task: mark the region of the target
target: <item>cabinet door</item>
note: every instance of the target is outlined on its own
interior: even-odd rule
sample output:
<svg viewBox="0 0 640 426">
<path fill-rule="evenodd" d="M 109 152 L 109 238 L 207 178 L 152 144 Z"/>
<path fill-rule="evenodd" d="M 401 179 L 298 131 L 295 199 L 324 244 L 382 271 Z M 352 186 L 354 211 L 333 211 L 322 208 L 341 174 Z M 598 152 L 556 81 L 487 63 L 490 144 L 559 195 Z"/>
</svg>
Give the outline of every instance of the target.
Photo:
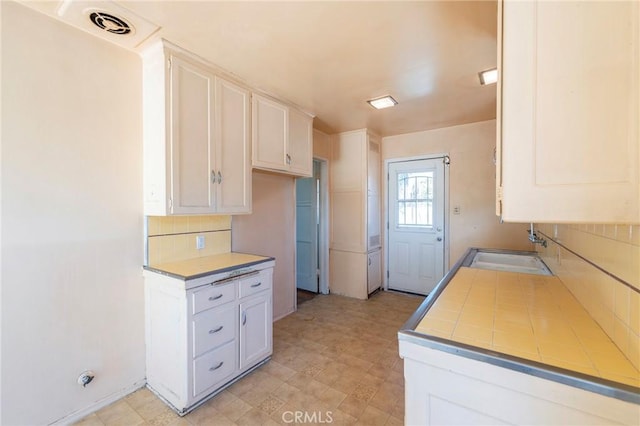
<svg viewBox="0 0 640 426">
<path fill-rule="evenodd" d="M 216 156 L 216 210 L 220 213 L 251 213 L 251 167 L 249 137 L 249 107 L 250 91 L 220 78 L 216 78 L 216 112 L 217 134 L 215 150 Z"/>
<path fill-rule="evenodd" d="M 368 254 L 368 269 L 367 280 L 368 294 L 370 294 L 374 291 L 381 287 L 382 283 L 381 255 L 381 250 L 377 250 Z"/>
<path fill-rule="evenodd" d="M 604 2 L 549 2 L 545 1 L 517 2 L 504 1 L 502 6 L 501 117 L 502 195 L 502 215 L 505 220 L 518 222 L 623 223 L 640 223 L 639 195 L 640 191 L 639 167 L 640 123 L 640 3 L 636 1 Z"/>
<path fill-rule="evenodd" d="M 330 180 L 330 201 L 329 206 L 331 211 L 330 248 L 334 250 L 341 250 L 366 253 L 368 245 L 367 240 L 367 197 L 366 186 L 367 174 L 367 137 L 365 131 L 356 131 L 338 134 L 332 141 L 331 145 Z"/>
<path fill-rule="evenodd" d="M 212 175 L 214 171 L 213 133 L 214 77 L 203 68 L 172 55 L 171 60 L 170 100 L 171 144 L 170 150 L 171 174 L 171 214 L 198 214 L 215 212 L 215 201 L 213 197 L 213 182 Z"/>
<path fill-rule="evenodd" d="M 289 170 L 292 174 L 309 177 L 312 176 L 312 156 L 313 158 L 312 147 L 313 132 L 312 125 L 312 118 L 307 115 L 292 108 L 289 108 L 289 114 L 288 118 L 289 124 L 289 133 L 287 154 L 286 161 L 288 162 Z"/>
<path fill-rule="evenodd" d="M 287 107 L 260 95 L 252 94 L 252 122 L 253 166 L 271 169 L 282 170 L 287 168 L 286 157 L 286 145 L 288 129 L 287 116 Z"/>
<path fill-rule="evenodd" d="M 379 189 L 380 185 L 380 145 L 369 137 L 368 146 L 367 188 L 367 244 L 368 250 L 372 250 L 381 246 L 381 237 L 380 202 L 381 198 Z"/>
<path fill-rule="evenodd" d="M 242 300 L 240 304 L 240 369 L 243 370 L 255 364 L 272 353 L 272 331 L 271 292 L 268 291 L 256 296 Z"/>
</svg>

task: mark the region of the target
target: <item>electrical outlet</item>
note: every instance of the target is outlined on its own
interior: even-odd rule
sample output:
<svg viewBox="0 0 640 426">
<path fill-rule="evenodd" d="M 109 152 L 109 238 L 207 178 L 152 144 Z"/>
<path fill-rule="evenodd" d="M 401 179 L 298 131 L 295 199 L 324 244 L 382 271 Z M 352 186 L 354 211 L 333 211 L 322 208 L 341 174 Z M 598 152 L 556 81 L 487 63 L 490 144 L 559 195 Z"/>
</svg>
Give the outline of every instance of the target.
<svg viewBox="0 0 640 426">
<path fill-rule="evenodd" d="M 199 236 L 196 236 L 196 249 L 200 250 L 205 248 L 205 240 L 204 236 Z"/>
</svg>

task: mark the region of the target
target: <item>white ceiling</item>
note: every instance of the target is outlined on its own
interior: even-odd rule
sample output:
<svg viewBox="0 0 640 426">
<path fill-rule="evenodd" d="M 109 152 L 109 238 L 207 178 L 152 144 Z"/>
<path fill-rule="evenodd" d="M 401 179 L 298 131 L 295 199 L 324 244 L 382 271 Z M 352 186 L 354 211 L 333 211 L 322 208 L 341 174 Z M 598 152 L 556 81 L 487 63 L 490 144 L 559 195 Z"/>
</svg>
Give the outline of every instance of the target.
<svg viewBox="0 0 640 426">
<path fill-rule="evenodd" d="M 480 87 L 477 72 L 496 66 L 496 34 L 497 6 L 495 1 L 423 1 L 415 2 L 393 1 L 284 1 L 122 1 L 118 4 L 161 28 L 156 34 L 206 59 L 231 73 L 251 86 L 293 103 L 316 116 L 314 127 L 327 133 L 352 130 L 366 127 L 383 136 L 419 131 L 495 118 L 496 94 L 494 85 Z M 390 93 L 400 104 L 392 108 L 376 111 L 365 100 Z M 29 5 L 53 16 L 58 6 L 58 1 Z"/>
</svg>

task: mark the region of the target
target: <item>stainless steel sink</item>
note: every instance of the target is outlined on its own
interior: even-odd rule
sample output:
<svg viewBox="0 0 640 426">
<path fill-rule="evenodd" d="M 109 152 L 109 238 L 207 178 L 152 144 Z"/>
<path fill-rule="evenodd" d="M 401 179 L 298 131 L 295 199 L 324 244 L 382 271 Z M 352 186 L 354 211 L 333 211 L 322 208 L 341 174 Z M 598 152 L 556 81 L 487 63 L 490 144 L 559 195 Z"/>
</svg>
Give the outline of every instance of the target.
<svg viewBox="0 0 640 426">
<path fill-rule="evenodd" d="M 475 254 L 469 266 L 471 268 L 485 269 L 503 271 L 543 275 L 552 275 L 552 273 L 540 258 L 534 253 L 529 252 L 521 253 L 490 251 L 486 251 L 478 250 Z"/>
</svg>

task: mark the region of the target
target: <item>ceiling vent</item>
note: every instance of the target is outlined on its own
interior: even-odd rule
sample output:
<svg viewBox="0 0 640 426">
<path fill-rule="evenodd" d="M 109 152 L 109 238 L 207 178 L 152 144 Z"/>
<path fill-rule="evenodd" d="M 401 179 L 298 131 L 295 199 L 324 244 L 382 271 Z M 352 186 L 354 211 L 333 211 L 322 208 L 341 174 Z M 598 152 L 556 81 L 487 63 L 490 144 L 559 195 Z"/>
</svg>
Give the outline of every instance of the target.
<svg viewBox="0 0 640 426">
<path fill-rule="evenodd" d="M 99 28 L 114 34 L 125 35 L 131 34 L 134 32 L 134 28 L 126 20 L 103 11 L 88 11 L 90 21 Z"/>
<path fill-rule="evenodd" d="M 58 5 L 56 12 L 59 19 L 75 27 L 101 38 L 112 42 L 122 47 L 133 50 L 137 48 L 159 30 L 159 26 L 145 19 L 113 1 L 95 0 L 88 1 L 82 0 L 61 0 Z"/>
</svg>

